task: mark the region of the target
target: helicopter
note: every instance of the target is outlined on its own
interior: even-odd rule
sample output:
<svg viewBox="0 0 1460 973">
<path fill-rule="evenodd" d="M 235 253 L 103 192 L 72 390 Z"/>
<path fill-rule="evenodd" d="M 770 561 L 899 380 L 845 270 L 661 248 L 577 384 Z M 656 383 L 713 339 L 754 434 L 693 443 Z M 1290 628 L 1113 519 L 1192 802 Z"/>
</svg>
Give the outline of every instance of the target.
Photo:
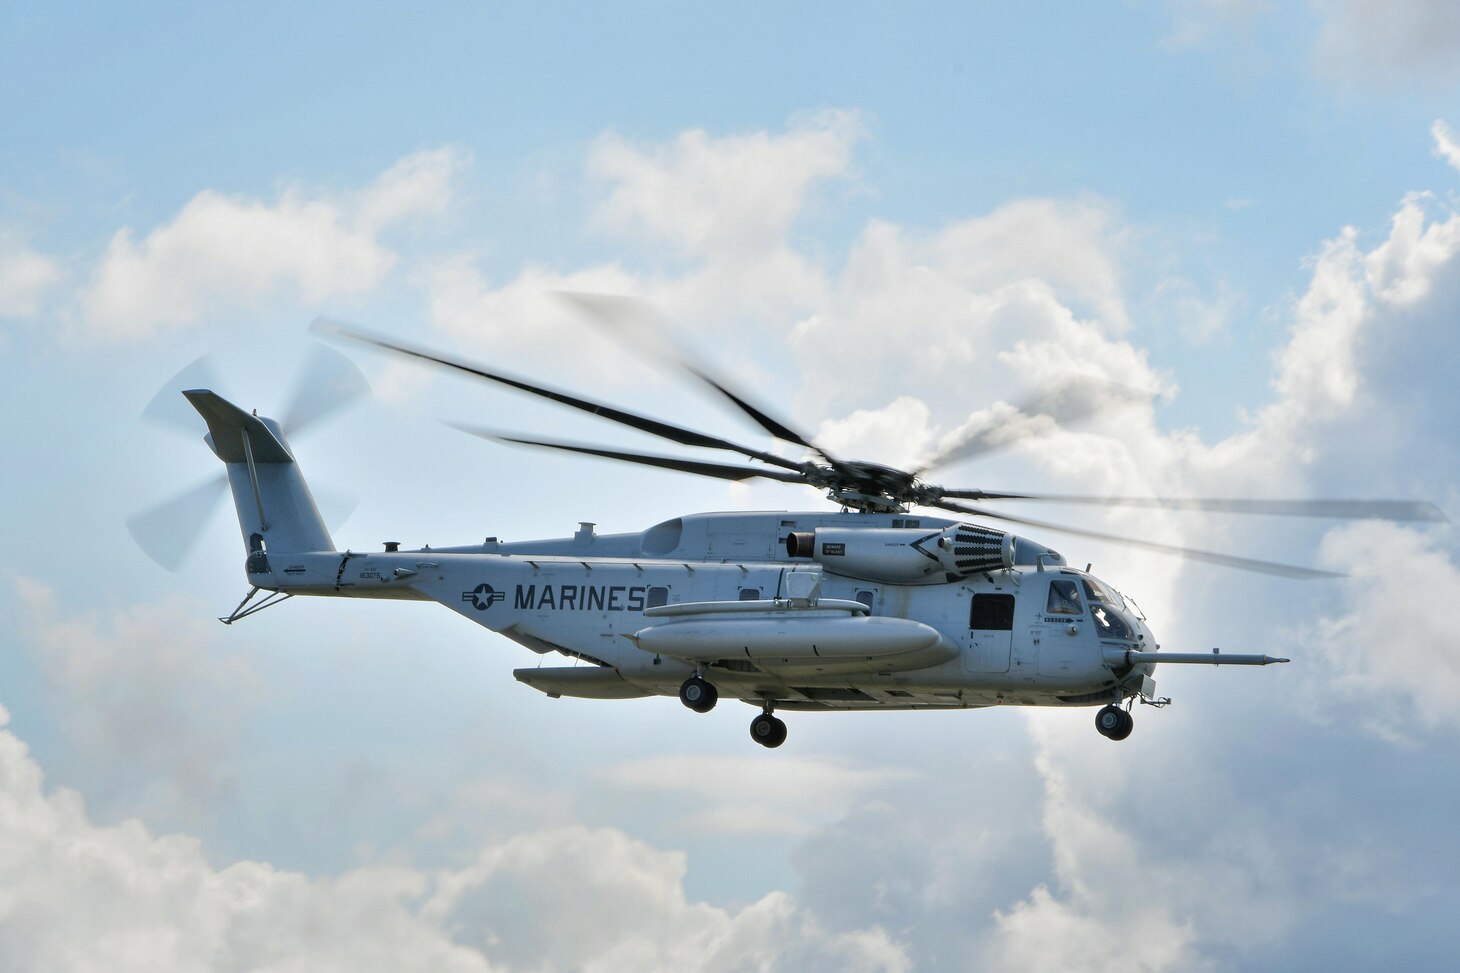
<svg viewBox="0 0 1460 973">
<path fill-rule="evenodd" d="M 1288 578 L 1333 578 L 1333 573 L 1045 523 L 987 507 L 993 501 L 1046 501 L 1247 514 L 1424 521 L 1448 519 L 1433 503 L 1396 500 L 1181 499 L 1075 496 L 944 488 L 923 479 L 933 466 L 993 448 L 1007 429 L 971 434 L 913 470 L 839 457 L 764 410 L 698 365 L 679 363 L 771 437 L 804 449 L 804 459 L 793 459 L 538 384 L 468 361 L 321 319 L 314 327 L 323 334 L 551 401 L 686 447 L 737 454 L 751 465 L 643 453 L 459 426 L 494 441 L 733 481 L 764 479 L 825 490 L 836 510 L 696 513 L 672 517 L 636 533 L 600 534 L 590 521 L 565 538 L 405 549 L 396 541 L 370 552 L 336 549 L 281 425 L 201 387 L 181 392 L 207 425 L 205 441 L 225 466 L 245 548 L 246 597 L 222 621 L 229 625 L 296 595 L 436 602 L 540 655 L 568 658 L 573 664 L 515 668 L 515 679 L 553 698 L 626 699 L 676 695 L 691 712 L 707 713 L 725 696 L 752 705 L 751 738 L 768 749 L 785 743 L 788 728 L 776 712 L 971 709 L 999 706 L 1097 707 L 1095 727 L 1106 739 L 1123 740 L 1132 733 L 1134 704 L 1165 706 L 1153 676 L 1158 664 L 1265 666 L 1290 660 L 1261 654 L 1164 651 L 1136 602 L 1050 547 L 1003 527 L 1025 527 L 1120 543 L 1218 565 Z"/>
</svg>

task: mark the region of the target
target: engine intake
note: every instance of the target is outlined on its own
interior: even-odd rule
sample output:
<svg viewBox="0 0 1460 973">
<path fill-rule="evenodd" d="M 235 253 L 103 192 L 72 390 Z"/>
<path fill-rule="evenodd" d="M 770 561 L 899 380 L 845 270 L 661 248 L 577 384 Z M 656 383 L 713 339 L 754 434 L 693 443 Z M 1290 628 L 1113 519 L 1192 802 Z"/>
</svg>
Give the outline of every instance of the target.
<svg viewBox="0 0 1460 973">
<path fill-rule="evenodd" d="M 867 580 L 894 583 L 923 583 L 1011 569 L 1015 562 L 1015 538 L 1012 534 L 964 522 L 938 531 L 900 528 L 874 528 L 870 529 L 820 528 L 813 532 L 793 532 L 785 538 L 788 557 L 809 558 L 821 564 L 830 573 Z"/>
</svg>

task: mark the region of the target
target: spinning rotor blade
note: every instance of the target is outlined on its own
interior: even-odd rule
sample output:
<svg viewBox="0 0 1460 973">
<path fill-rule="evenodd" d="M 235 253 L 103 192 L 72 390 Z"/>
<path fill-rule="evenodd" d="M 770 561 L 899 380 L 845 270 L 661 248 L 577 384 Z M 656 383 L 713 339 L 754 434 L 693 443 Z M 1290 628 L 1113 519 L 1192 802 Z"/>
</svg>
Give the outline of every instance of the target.
<svg viewBox="0 0 1460 973">
<path fill-rule="evenodd" d="M 614 330 L 616 335 L 623 336 L 626 332 L 662 360 L 686 372 L 713 389 L 775 438 L 795 444 L 818 454 L 834 467 L 840 466 L 837 460 L 811 440 L 754 405 L 709 373 L 705 367 L 693 362 L 691 356 L 669 339 L 658 312 L 648 303 L 634 297 L 565 291 L 558 291 L 559 296 L 597 322 Z"/>
<path fill-rule="evenodd" d="M 1060 525 L 1003 514 L 944 501 L 932 501 L 929 505 L 948 510 L 1035 528 L 1121 544 L 1247 571 L 1303 580 L 1341 578 L 1343 574 L 1217 553 Z"/>
<path fill-rule="evenodd" d="M 790 483 L 807 483 L 806 478 L 801 475 L 741 466 L 696 461 L 638 453 L 604 449 L 585 445 L 519 438 L 481 428 L 452 423 L 454 427 L 469 434 L 499 442 L 566 451 L 717 478 L 738 481 L 754 478 L 765 478 Z"/>
<path fill-rule="evenodd" d="M 536 385 L 470 363 L 399 344 L 386 339 L 318 318 L 314 326 L 331 334 L 399 354 L 453 369 L 559 403 L 683 445 L 730 451 L 786 469 L 799 472 L 801 465 L 776 455 L 753 449 L 722 439 Z"/>
<path fill-rule="evenodd" d="M 1084 375 L 1068 378 L 1056 385 L 1013 406 L 1013 413 L 994 417 L 988 425 L 970 429 L 922 463 L 914 472 L 917 476 L 931 469 L 1005 448 L 1021 440 L 1050 432 L 1052 426 L 1069 426 L 1091 419 L 1120 407 L 1150 397 L 1147 393 L 1115 382 Z"/>
<path fill-rule="evenodd" d="M 1424 501 L 1378 500 L 1293 500 L 1113 497 L 1043 494 L 990 493 L 977 490 L 942 490 L 942 497 L 978 500 L 1027 500 L 1045 502 L 1260 515 L 1313 517 L 1337 519 L 1371 519 L 1401 522 L 1413 521 L 1449 522 L 1449 518 L 1434 504 Z"/>
<path fill-rule="evenodd" d="M 281 424 L 290 435 L 295 434 L 342 409 L 370 391 L 369 384 L 356 365 L 338 351 L 319 344 L 314 344 L 294 382 L 288 404 L 282 413 Z M 212 388 L 207 385 L 187 387 Z"/>
<path fill-rule="evenodd" d="M 175 573 L 198 539 L 208 518 L 214 511 L 226 485 L 226 476 L 220 475 L 127 519 L 128 530 L 138 545 L 158 565 Z"/>
<path fill-rule="evenodd" d="M 150 423 L 192 436 L 198 433 L 198 415 L 178 392 L 182 389 L 202 388 L 215 389 L 219 387 L 213 356 L 205 355 L 185 366 L 165 382 L 141 413 L 141 418 Z"/>
</svg>

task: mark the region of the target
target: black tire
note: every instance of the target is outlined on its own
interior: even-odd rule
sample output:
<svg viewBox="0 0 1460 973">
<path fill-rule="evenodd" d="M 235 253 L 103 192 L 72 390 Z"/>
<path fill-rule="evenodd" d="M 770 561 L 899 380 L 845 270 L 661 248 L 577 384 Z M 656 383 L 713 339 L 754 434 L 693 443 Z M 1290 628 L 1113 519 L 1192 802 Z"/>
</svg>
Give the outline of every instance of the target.
<svg viewBox="0 0 1460 973">
<path fill-rule="evenodd" d="M 718 700 L 718 692 L 712 684 L 697 676 L 692 676 L 683 682 L 679 691 L 679 696 L 682 703 L 687 707 L 697 712 L 704 713 L 710 711 L 716 704 Z"/>
<path fill-rule="evenodd" d="M 1128 711 L 1118 711 L 1121 718 L 1121 726 L 1115 731 L 1109 735 L 1110 739 L 1118 741 L 1123 740 L 1130 736 L 1133 730 L 1133 717 Z"/>
<path fill-rule="evenodd" d="M 785 725 L 782 721 L 769 714 L 762 714 L 754 718 L 750 726 L 750 734 L 753 740 L 759 744 L 768 748 L 778 747 L 785 741 L 787 733 Z"/>
<path fill-rule="evenodd" d="M 1113 703 L 1100 709 L 1096 715 L 1095 722 L 1098 732 L 1109 738 L 1116 739 L 1115 735 L 1126 725 L 1126 714 Z"/>
</svg>

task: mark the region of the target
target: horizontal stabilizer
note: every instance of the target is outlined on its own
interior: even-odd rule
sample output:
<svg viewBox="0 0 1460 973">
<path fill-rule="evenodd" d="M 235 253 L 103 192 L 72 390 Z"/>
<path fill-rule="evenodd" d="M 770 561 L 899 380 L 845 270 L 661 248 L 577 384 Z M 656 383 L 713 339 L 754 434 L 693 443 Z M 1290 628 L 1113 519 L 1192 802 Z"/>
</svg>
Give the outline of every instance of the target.
<svg viewBox="0 0 1460 973">
<path fill-rule="evenodd" d="M 210 390 L 185 390 L 184 395 L 208 424 L 210 445 L 217 456 L 226 463 L 244 463 L 248 461 L 248 449 L 252 450 L 253 461 L 257 463 L 293 463 L 294 458 L 275 431 L 260 418 L 243 410 Z M 245 431 L 249 442 L 245 446 Z"/>
</svg>

